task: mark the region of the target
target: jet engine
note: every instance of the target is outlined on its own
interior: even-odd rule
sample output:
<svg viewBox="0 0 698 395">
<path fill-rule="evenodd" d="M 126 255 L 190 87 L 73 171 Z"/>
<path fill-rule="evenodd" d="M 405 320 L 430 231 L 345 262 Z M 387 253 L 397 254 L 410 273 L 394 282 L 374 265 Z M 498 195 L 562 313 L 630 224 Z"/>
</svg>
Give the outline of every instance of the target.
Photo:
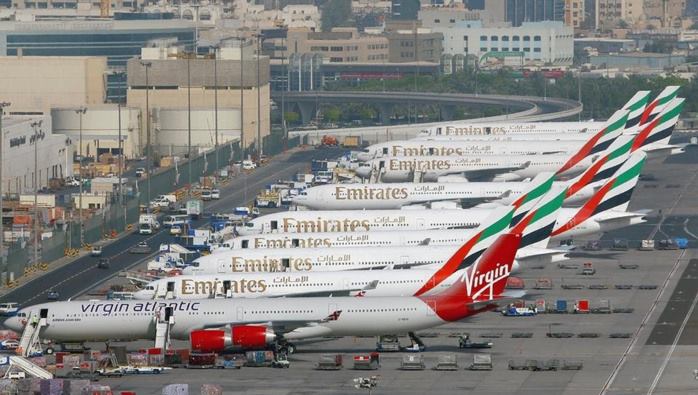
<svg viewBox="0 0 698 395">
<path fill-rule="evenodd" d="M 271 329 L 264 326 L 244 325 L 232 326 L 223 329 L 195 330 L 190 333 L 190 341 L 191 349 L 201 352 L 218 352 L 226 350 L 252 350 L 263 349 L 272 344 L 276 341 L 276 335 Z"/>
</svg>

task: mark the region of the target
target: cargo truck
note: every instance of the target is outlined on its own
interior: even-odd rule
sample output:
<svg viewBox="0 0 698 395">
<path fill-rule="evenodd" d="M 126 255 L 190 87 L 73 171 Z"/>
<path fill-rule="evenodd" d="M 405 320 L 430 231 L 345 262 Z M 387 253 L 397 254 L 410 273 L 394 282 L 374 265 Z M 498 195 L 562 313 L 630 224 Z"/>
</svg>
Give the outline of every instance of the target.
<svg viewBox="0 0 698 395">
<path fill-rule="evenodd" d="M 203 213 L 203 201 L 195 199 L 186 201 L 186 212 L 188 216 L 192 219 L 198 219 Z"/>
<path fill-rule="evenodd" d="M 139 218 L 139 222 L 138 233 L 142 235 L 148 235 L 152 234 L 160 229 L 160 224 L 155 214 L 141 214 Z"/>
</svg>

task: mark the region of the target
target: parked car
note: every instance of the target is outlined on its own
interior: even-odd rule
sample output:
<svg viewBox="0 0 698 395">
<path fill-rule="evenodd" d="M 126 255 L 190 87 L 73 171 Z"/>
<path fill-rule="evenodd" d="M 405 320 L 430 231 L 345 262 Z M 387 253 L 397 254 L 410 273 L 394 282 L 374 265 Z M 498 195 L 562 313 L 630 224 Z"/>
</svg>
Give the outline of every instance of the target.
<svg viewBox="0 0 698 395">
<path fill-rule="evenodd" d="M 243 170 L 252 170 L 256 168 L 257 167 L 255 163 L 253 161 L 249 160 L 245 160 L 242 162 L 242 166 Z"/>
<path fill-rule="evenodd" d="M 15 350 L 19 347 L 19 343 L 17 340 L 11 339 L 7 339 L 9 340 L 4 340 L 0 342 L 0 350 L 6 350 L 10 351 Z"/>
<path fill-rule="evenodd" d="M 69 177 L 65 179 L 65 185 L 67 186 L 76 187 L 80 186 L 80 182 L 79 179 L 73 177 Z"/>
<path fill-rule="evenodd" d="M 0 303 L 0 316 L 12 316 L 16 315 L 19 309 L 19 304 L 14 302 L 9 302 L 5 303 Z"/>
<path fill-rule="evenodd" d="M 220 190 L 218 189 L 212 189 L 211 192 L 211 199 L 217 200 L 220 199 Z"/>
</svg>

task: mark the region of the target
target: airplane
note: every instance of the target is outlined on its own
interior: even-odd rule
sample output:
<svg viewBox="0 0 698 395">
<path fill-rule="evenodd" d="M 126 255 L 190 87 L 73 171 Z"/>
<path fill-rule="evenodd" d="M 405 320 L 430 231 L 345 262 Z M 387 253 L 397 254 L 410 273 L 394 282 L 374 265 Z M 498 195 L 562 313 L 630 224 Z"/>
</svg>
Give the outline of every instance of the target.
<svg viewBox="0 0 698 395">
<path fill-rule="evenodd" d="M 236 232 L 241 236 L 268 233 L 358 232 L 356 234 L 366 231 L 380 231 L 471 228 L 479 226 L 482 220 L 486 219 L 490 214 L 491 208 L 472 208 L 470 209 L 421 209 L 399 210 L 371 210 L 349 211 L 340 210 L 330 211 L 283 211 L 262 216 L 246 222 L 242 227 L 236 228 Z M 533 198 L 540 198 L 540 192 L 536 195 L 530 195 L 530 191 L 536 191 L 540 188 L 551 188 L 553 181 L 554 174 L 549 172 L 539 173 L 531 182 L 526 184 L 526 189 L 517 200 L 522 198 L 529 203 L 521 207 L 517 206 L 517 216 L 523 215 L 525 210 L 530 209 L 530 205 Z"/>
<path fill-rule="evenodd" d="M 448 156 L 497 155 L 533 155 L 570 154 L 578 151 L 589 141 L 593 143 L 594 153 L 602 151 L 625 130 L 630 114 L 627 110 L 620 110 L 615 113 L 605 122 L 603 127 L 593 135 L 584 133 L 569 135 L 549 134 L 541 136 L 537 134 L 525 135 L 525 139 L 520 137 L 515 139 L 510 137 L 505 140 L 479 140 L 469 139 L 429 140 L 397 140 L 374 144 L 366 148 L 357 154 L 357 159 L 362 162 L 385 157 Z"/>
<path fill-rule="evenodd" d="M 398 209 L 407 207 L 440 208 L 450 208 L 474 206 L 487 201 L 496 200 L 502 204 L 509 204 L 526 188 L 529 182 L 456 182 L 424 183 L 398 183 L 384 184 L 380 183 L 362 184 L 330 184 L 314 186 L 300 191 L 298 195 L 291 198 L 293 204 L 315 210 L 379 210 Z M 594 191 L 592 187 L 584 187 L 577 193 L 571 196 L 564 202 L 568 206 L 578 205 L 592 196 Z M 564 187 L 565 183 L 556 181 L 552 187 L 559 188 Z"/>
<path fill-rule="evenodd" d="M 573 122 L 506 123 L 480 124 L 465 121 L 440 126 L 436 126 L 421 130 L 415 139 L 420 140 L 445 139 L 483 139 L 520 138 L 527 139 L 534 136 L 543 138 L 547 135 L 555 135 L 562 139 L 570 137 L 575 138 L 574 134 L 596 133 L 602 129 L 605 123 L 597 121 Z M 656 107 L 676 97 L 679 86 L 667 86 L 658 96 L 655 100 L 648 104 L 647 103 L 651 91 L 639 91 L 621 108 L 627 110 L 631 113 L 625 128 L 631 130 L 642 123 L 646 123 L 647 119 L 655 112 Z"/>
<path fill-rule="evenodd" d="M 368 179 L 374 172 L 378 172 L 381 181 L 387 183 L 412 181 L 418 173 L 424 182 L 438 181 L 440 177 L 452 175 L 462 176 L 463 181 L 483 180 L 496 181 L 519 181 L 533 177 L 541 172 L 556 171 L 568 162 L 570 156 L 566 154 L 552 154 L 548 155 L 493 155 L 406 157 L 385 157 L 364 162 L 355 170 L 355 174 L 362 179 Z M 594 157 L 587 156 L 565 170 L 560 176 L 570 177 L 580 173 L 592 164 Z"/>
<path fill-rule="evenodd" d="M 156 336 L 155 321 L 172 318 L 169 334 L 172 339 L 189 339 L 192 350 L 203 352 L 219 352 L 231 349 L 261 349 L 273 347 L 288 352 L 296 351 L 291 341 L 326 336 L 355 336 L 413 332 L 464 319 L 484 311 L 488 311 L 523 296 L 522 292 L 505 293 L 505 284 L 511 272 L 516 251 L 522 241 L 522 234 L 503 233 L 490 243 L 491 237 L 485 240 L 486 250 L 475 263 L 465 268 L 463 276 L 450 287 L 438 293 L 404 297 L 307 297 L 301 303 L 295 298 L 247 298 L 151 301 L 130 300 L 116 301 L 67 301 L 39 304 L 21 309 L 17 315 L 6 320 L 5 327 L 17 331 L 37 331 L 41 340 L 66 341 L 94 341 L 152 339 Z M 460 248 L 450 260 L 459 264 L 469 252 L 467 248 Z M 484 232 L 478 232 L 476 243 Z"/>
<path fill-rule="evenodd" d="M 139 300 L 159 298 L 198 299 L 221 296 L 230 297 L 276 297 L 341 296 L 345 295 L 366 296 L 404 296 L 413 295 L 427 286 L 428 282 L 432 280 L 431 293 L 448 288 L 463 275 L 462 271 L 476 260 L 482 250 L 472 247 L 460 265 L 446 268 L 457 247 L 449 246 L 447 255 L 439 259 L 438 263 L 421 266 L 413 269 L 377 270 L 348 270 L 324 272 L 314 271 L 286 273 L 273 272 L 259 273 L 245 273 L 230 271 L 208 275 L 184 275 L 156 280 L 147 284 L 143 289 L 134 293 L 134 297 Z M 550 192 L 536 204 L 535 212 L 545 212 L 546 215 L 526 220 L 519 226 L 523 239 L 516 257 L 530 245 L 535 249 L 537 245 L 545 246 L 556 221 L 558 211 L 567 192 L 563 190 Z M 515 206 L 509 206 L 494 210 L 488 218 L 470 237 L 476 236 L 478 232 L 486 232 L 486 237 L 493 237 L 506 230 L 512 222 Z M 512 272 L 518 270 L 518 265 L 515 260 Z M 441 271 L 438 285 L 435 275 Z M 401 248 L 385 248 L 385 250 L 396 250 Z M 426 246 L 421 249 L 432 249 Z"/>
</svg>

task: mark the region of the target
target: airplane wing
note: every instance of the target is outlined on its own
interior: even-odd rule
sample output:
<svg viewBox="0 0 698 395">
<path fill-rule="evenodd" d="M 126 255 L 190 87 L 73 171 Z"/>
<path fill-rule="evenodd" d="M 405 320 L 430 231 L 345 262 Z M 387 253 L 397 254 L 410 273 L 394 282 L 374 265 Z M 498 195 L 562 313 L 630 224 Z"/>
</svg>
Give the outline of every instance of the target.
<svg viewBox="0 0 698 395">
<path fill-rule="evenodd" d="M 310 328 L 315 327 L 319 330 L 317 336 L 321 336 L 323 331 L 328 333 L 330 329 L 322 328 L 321 324 L 332 321 L 338 320 L 343 310 L 335 310 L 327 316 L 321 319 L 313 320 L 290 320 L 268 321 L 236 321 L 234 325 L 263 325 L 273 329 L 277 333 L 287 333 L 300 328 Z M 193 328 L 193 330 L 202 329 L 214 329 L 224 327 L 234 323 L 229 322 L 219 322 L 215 323 L 208 323 L 198 328 Z"/>
<path fill-rule="evenodd" d="M 271 296 L 271 298 L 287 298 L 310 297 L 326 297 L 353 296 L 360 296 L 367 291 L 375 289 L 379 283 L 379 280 L 373 280 L 365 286 L 361 288 L 346 289 L 336 290 L 329 290 L 308 292 L 288 293 L 281 296 Z"/>
<path fill-rule="evenodd" d="M 534 260 L 541 257 L 557 255 L 564 255 L 570 252 L 569 249 L 553 249 L 543 248 L 525 247 L 527 248 L 520 249 L 517 253 L 516 259 L 520 262 L 524 262 L 528 259 Z"/>
<path fill-rule="evenodd" d="M 478 301 L 474 301 L 467 304 L 467 307 L 472 310 L 477 310 L 489 307 L 495 307 L 504 306 L 522 298 L 527 295 L 525 291 L 510 291 L 503 294 L 495 299 L 490 299 Z"/>
<path fill-rule="evenodd" d="M 530 164 L 530 161 L 518 166 L 501 166 L 485 168 L 481 169 L 457 172 L 454 172 L 454 174 L 463 174 L 469 181 L 478 180 L 476 181 L 485 180 L 493 180 L 496 176 L 527 168 Z"/>
</svg>

